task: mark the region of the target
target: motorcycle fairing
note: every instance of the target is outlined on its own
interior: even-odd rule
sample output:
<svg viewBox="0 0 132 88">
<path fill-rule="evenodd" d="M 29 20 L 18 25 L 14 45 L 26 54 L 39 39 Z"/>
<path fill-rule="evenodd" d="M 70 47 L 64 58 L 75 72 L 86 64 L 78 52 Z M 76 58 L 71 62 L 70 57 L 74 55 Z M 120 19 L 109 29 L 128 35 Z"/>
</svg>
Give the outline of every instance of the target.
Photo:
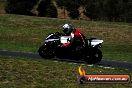
<svg viewBox="0 0 132 88">
<path fill-rule="evenodd" d="M 69 42 L 71 38 L 71 36 L 62 36 L 61 35 L 60 40 L 62 44 L 66 43 L 70 43 Z"/>
<path fill-rule="evenodd" d="M 91 40 L 91 46 L 94 47 L 103 43 L 103 40 L 96 39 L 92 39 L 94 40 Z"/>
</svg>

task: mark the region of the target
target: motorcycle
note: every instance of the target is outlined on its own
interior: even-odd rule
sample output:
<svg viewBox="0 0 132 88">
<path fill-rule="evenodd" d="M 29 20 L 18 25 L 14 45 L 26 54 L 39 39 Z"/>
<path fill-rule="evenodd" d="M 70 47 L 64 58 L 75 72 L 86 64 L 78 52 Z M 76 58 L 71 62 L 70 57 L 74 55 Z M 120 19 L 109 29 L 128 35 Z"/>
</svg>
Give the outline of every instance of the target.
<svg viewBox="0 0 132 88">
<path fill-rule="evenodd" d="M 49 34 L 42 44 L 39 48 L 38 52 L 41 57 L 44 58 L 52 58 L 56 56 L 57 57 L 75 58 L 77 60 L 82 60 L 86 62 L 91 64 L 96 63 L 101 61 L 102 57 L 102 53 L 100 49 L 98 49 L 102 47 L 103 40 L 98 39 L 96 38 L 92 38 L 88 39 L 84 38 L 85 40 L 85 46 L 80 48 L 81 47 L 74 46 L 74 49 L 73 46 L 68 48 L 66 47 L 59 47 L 63 44 L 69 42 L 70 38 L 70 36 L 66 36 L 58 32 L 55 33 L 53 33 Z"/>
</svg>

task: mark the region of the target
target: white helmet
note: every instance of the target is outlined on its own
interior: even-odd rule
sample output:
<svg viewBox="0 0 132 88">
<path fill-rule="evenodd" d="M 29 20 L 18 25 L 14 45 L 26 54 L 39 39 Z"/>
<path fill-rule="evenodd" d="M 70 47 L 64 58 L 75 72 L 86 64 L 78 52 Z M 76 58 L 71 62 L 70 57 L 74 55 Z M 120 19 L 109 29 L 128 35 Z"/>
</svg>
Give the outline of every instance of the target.
<svg viewBox="0 0 132 88">
<path fill-rule="evenodd" d="M 68 34 L 73 31 L 73 26 L 70 24 L 64 24 L 63 27 L 63 32 L 66 34 Z"/>
</svg>

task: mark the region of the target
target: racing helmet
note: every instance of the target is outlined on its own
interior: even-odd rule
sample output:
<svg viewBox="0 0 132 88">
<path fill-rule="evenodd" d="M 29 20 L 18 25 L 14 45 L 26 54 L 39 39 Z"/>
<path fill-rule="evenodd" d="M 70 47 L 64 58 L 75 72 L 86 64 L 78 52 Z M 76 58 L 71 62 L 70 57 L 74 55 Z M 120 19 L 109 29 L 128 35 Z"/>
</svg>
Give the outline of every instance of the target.
<svg viewBox="0 0 132 88">
<path fill-rule="evenodd" d="M 74 29 L 72 25 L 70 24 L 64 24 L 63 27 L 63 32 L 66 34 L 70 34 L 73 30 Z"/>
</svg>

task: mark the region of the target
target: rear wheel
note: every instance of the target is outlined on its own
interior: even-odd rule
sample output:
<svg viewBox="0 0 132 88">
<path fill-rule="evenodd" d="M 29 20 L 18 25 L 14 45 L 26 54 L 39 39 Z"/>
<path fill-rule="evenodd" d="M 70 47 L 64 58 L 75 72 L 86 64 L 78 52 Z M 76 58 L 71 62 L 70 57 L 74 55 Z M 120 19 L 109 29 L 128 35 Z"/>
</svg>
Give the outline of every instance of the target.
<svg viewBox="0 0 132 88">
<path fill-rule="evenodd" d="M 48 47 L 44 45 L 42 45 L 39 49 L 38 51 L 39 55 L 43 58 L 53 58 L 55 55 L 54 50 L 49 47 Z"/>
<path fill-rule="evenodd" d="M 85 60 L 86 62 L 90 64 L 94 64 L 100 62 L 102 58 L 102 52 L 98 49 L 94 50 L 92 50 L 89 54 Z"/>
<path fill-rule="evenodd" d="M 102 52 L 98 49 L 97 49 L 94 55 L 95 59 L 96 62 L 100 62 L 102 58 Z"/>
</svg>

